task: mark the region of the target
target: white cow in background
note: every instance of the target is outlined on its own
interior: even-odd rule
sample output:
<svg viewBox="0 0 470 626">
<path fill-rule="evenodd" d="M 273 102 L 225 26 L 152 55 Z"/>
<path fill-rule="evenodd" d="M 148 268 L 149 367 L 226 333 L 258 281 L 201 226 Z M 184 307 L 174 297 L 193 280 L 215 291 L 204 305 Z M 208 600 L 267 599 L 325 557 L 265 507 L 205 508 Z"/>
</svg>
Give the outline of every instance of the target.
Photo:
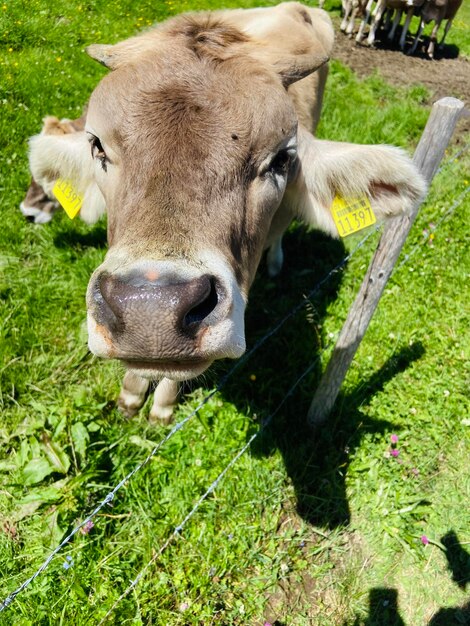
<svg viewBox="0 0 470 626">
<path fill-rule="evenodd" d="M 412 17 L 419 12 L 425 0 L 379 0 L 373 15 L 373 19 L 367 40 L 369 46 L 373 45 L 376 37 L 376 33 L 384 12 L 388 9 L 396 11 L 394 22 L 388 36 L 389 40 L 393 40 L 397 26 L 400 22 L 403 13 L 406 12 L 406 18 L 400 38 L 399 45 L 400 49 L 404 50 L 406 41 L 406 37 L 408 32 Z M 357 41 L 361 41 L 365 27 L 366 21 L 364 20 L 358 32 Z"/>
</svg>

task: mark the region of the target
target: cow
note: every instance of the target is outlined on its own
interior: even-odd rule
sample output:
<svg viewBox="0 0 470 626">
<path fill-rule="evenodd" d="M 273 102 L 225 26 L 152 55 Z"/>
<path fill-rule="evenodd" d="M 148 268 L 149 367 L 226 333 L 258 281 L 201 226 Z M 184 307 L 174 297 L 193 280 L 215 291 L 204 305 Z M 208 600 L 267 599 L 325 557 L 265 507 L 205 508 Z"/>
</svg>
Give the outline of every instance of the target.
<svg viewBox="0 0 470 626">
<path fill-rule="evenodd" d="M 421 35 L 425 25 L 433 21 L 435 22 L 431 35 L 429 45 L 426 52 L 430 59 L 434 59 L 434 52 L 437 39 L 437 33 L 443 20 L 447 20 L 443 36 L 440 45 L 442 46 L 454 19 L 461 5 L 463 0 L 425 0 L 421 13 L 421 17 L 419 27 L 412 46 L 409 52 L 411 54 L 415 53 Z"/>
<path fill-rule="evenodd" d="M 426 184 L 412 161 L 400 148 L 317 140 L 312 133 L 318 122 L 334 35 L 330 17 L 323 11 L 291 2 L 268 8 L 195 13 L 176 16 L 139 35 L 114 45 L 89 45 L 87 54 L 110 69 L 90 96 L 84 130 L 62 135 L 39 134 L 30 140 L 30 166 L 33 177 L 49 196 L 57 178 L 69 180 L 83 197 L 83 211 L 98 214 L 106 208 L 109 249 L 104 260 L 90 278 L 87 293 L 89 348 L 98 357 L 121 360 L 127 370 L 118 403 L 123 413 L 134 414 L 144 402 L 150 380 L 160 380 L 150 418 L 170 419 L 180 382 L 199 376 L 217 359 L 240 357 L 245 350 L 244 314 L 249 292 L 264 250 L 272 277 L 282 268 L 282 235 L 295 217 L 337 238 L 338 232 L 330 210 L 334 197 L 367 197 L 378 220 L 408 212 L 423 198 Z"/>
<path fill-rule="evenodd" d="M 57 200 L 50 192 L 49 196 L 42 187 L 32 178 L 24 200 L 20 204 L 20 210 L 27 220 L 39 224 L 44 224 L 50 222 L 55 212 L 60 208 Z M 43 127 L 41 133 L 45 135 L 62 135 L 84 130 L 85 124 L 85 113 L 81 117 L 75 120 L 64 119 L 60 120 L 53 116 L 47 116 L 43 121 Z M 91 218 L 90 222 L 93 223 L 97 219 Z"/>
<path fill-rule="evenodd" d="M 376 8 L 374 12 L 374 16 L 366 43 L 371 46 L 374 44 L 377 29 L 382 18 L 383 14 L 386 9 L 390 9 L 396 11 L 395 17 L 390 31 L 387 38 L 392 41 L 395 35 L 396 28 L 400 22 L 403 12 L 406 12 L 406 17 L 399 41 L 399 47 L 403 52 L 405 48 L 406 38 L 413 15 L 418 15 L 425 0 L 379 0 Z M 364 30 L 365 20 L 361 25 L 356 39 L 360 42 Z"/>
</svg>

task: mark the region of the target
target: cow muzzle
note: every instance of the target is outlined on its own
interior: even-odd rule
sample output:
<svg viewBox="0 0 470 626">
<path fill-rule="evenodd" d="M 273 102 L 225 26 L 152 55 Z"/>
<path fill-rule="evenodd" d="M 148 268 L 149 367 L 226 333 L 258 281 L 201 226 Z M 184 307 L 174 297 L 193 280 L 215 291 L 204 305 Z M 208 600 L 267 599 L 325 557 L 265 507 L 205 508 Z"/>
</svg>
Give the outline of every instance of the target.
<svg viewBox="0 0 470 626">
<path fill-rule="evenodd" d="M 107 358 L 117 358 L 123 361 L 127 367 L 148 378 L 159 378 L 163 376 L 180 380 L 191 379 L 206 370 L 214 360 L 226 357 L 237 358 L 245 351 L 243 322 L 244 302 L 238 289 L 228 277 L 188 269 L 169 262 L 152 262 L 122 272 L 96 271 L 87 290 L 89 347 L 94 354 Z"/>
</svg>

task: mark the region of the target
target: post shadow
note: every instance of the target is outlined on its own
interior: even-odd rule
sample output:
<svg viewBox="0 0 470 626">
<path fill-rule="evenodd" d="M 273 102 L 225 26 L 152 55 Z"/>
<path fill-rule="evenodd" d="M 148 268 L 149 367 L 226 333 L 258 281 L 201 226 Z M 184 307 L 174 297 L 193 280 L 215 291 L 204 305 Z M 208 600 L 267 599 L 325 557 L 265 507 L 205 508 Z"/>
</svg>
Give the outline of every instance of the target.
<svg viewBox="0 0 470 626">
<path fill-rule="evenodd" d="M 463 591 L 470 582 L 470 555 L 461 545 L 456 534 L 453 530 L 451 530 L 440 539 L 445 548 L 445 553 L 448 563 L 448 567 L 452 574 L 452 579 Z"/>
</svg>

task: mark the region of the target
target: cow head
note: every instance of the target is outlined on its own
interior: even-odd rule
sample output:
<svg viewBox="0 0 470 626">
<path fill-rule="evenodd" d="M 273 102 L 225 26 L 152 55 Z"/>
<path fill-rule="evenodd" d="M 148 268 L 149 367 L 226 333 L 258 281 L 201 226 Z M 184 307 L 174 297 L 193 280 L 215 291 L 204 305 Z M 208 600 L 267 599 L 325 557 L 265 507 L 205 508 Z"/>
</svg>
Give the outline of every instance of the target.
<svg viewBox="0 0 470 626">
<path fill-rule="evenodd" d="M 336 233 L 328 209 L 335 191 L 368 193 L 384 212 L 395 212 L 395 204 L 405 209 L 418 199 L 424 188 L 408 160 L 388 149 L 381 169 L 373 155 L 345 147 L 340 158 L 330 143 L 317 142 L 302 128 L 299 132 L 296 110 L 286 88 L 327 62 L 324 47 L 312 37 L 296 37 L 295 54 L 279 41 L 268 47 L 219 18 L 196 16 L 175 18 L 152 32 L 113 46 L 92 46 L 88 53 L 111 69 L 94 91 L 89 102 L 85 132 L 71 134 L 65 148 L 64 138 L 35 137 L 31 144 L 31 163 L 34 177 L 43 184 L 60 176 L 73 179 L 84 194 L 84 211 L 90 204 L 107 206 L 109 252 L 90 280 L 87 297 L 90 350 L 101 357 L 118 358 L 138 374 L 153 378 L 189 379 L 201 373 L 216 359 L 241 356 L 245 349 L 243 319 L 248 292 L 284 196 L 290 196 L 289 206 L 330 232 Z"/>
</svg>

